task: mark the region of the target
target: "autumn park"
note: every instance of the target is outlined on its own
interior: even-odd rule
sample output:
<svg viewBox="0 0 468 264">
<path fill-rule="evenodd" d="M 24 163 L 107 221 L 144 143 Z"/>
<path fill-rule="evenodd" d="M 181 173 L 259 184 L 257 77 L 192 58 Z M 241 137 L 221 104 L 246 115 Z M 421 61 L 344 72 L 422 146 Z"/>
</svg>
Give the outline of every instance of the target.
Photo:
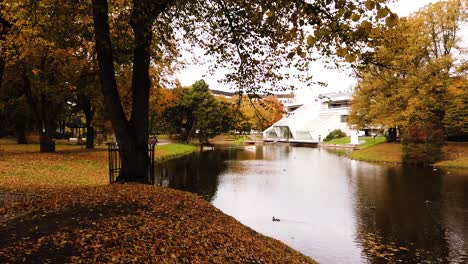
<svg viewBox="0 0 468 264">
<path fill-rule="evenodd" d="M 0 263 L 468 263 L 468 33 L 468 0 L 315 0 L 212 0 L 204 1 L 182 0 L 77 0 L 73 1 L 0 0 Z"/>
</svg>

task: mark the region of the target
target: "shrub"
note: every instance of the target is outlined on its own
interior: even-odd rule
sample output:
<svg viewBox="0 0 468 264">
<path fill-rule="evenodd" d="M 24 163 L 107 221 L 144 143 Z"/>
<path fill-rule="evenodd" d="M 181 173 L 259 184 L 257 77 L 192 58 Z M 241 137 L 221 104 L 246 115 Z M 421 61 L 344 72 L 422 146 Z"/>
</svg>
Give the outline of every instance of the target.
<svg viewBox="0 0 468 264">
<path fill-rule="evenodd" d="M 324 141 L 330 141 L 334 139 L 342 138 L 347 136 L 344 132 L 339 129 L 336 129 L 329 133 L 323 140 Z"/>
</svg>

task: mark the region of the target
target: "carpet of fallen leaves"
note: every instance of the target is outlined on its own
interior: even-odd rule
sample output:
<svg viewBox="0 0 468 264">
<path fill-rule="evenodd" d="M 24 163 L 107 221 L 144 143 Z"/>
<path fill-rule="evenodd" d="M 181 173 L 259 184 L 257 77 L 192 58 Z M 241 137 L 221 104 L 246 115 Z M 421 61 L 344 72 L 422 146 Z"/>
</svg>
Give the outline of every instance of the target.
<svg viewBox="0 0 468 264">
<path fill-rule="evenodd" d="M 139 263 L 143 262 L 166 263 L 314 263 L 312 259 L 304 256 L 280 242 L 257 233 L 241 224 L 233 218 L 224 214 L 197 195 L 161 187 L 131 184 L 92 187 L 40 188 L 23 189 L 21 193 L 14 189 L 2 189 L 2 194 L 9 197 L 0 201 L 0 263 L 19 262 L 31 263 L 40 262 L 106 263 L 111 262 Z"/>
<path fill-rule="evenodd" d="M 57 153 L 39 153 L 37 145 L 0 144 L 0 193 L 0 263 L 314 263 L 312 259 L 304 256 L 280 242 L 257 233 L 217 209 L 197 195 L 155 186 L 124 184 L 109 185 L 107 173 L 107 151 L 103 149 L 91 151 L 75 146 L 58 146 Z M 156 158 L 160 160 L 193 151 L 193 146 L 173 144 L 156 148 Z"/>
</svg>

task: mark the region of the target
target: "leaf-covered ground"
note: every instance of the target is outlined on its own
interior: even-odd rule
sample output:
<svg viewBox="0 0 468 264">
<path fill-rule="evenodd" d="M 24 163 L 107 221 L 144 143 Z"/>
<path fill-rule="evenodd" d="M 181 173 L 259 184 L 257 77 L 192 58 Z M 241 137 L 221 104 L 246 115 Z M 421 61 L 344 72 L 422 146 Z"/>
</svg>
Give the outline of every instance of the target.
<svg viewBox="0 0 468 264">
<path fill-rule="evenodd" d="M 58 153 L 47 154 L 39 153 L 37 145 L 0 144 L 0 210 L 0 263 L 61 263 L 65 262 L 80 263 L 110 262 L 129 263 L 314 263 L 311 259 L 302 255 L 278 241 L 259 234 L 218 210 L 203 199 L 193 194 L 160 187 L 128 184 L 108 185 L 107 162 L 107 153 L 105 149 L 89 151 L 76 146 L 57 146 Z M 193 146 L 171 144 L 157 147 L 156 158 L 160 160 L 195 151 Z"/>
<path fill-rule="evenodd" d="M 314 263 L 311 259 L 300 254 L 278 241 L 259 234 L 241 224 L 233 218 L 224 214 L 204 200 L 196 195 L 166 188 L 151 186 L 126 184 L 128 185 L 109 185 L 94 187 L 40 188 L 33 191 L 25 189 L 20 200 L 17 190 L 3 190 L 2 193 L 11 196 L 5 204 L 1 202 L 0 217 L 0 263 L 15 262 L 49 262 L 60 263 L 64 262 L 85 263 L 103 262 L 170 263 Z"/>
<path fill-rule="evenodd" d="M 57 153 L 40 153 L 38 144 L 20 145 L 14 144 L 12 140 L 3 140 L 0 140 L 0 186 L 17 186 L 20 188 L 26 185 L 80 186 L 89 186 L 109 184 L 108 171 L 108 153 L 105 147 L 98 148 L 94 150 L 87 150 L 83 146 L 71 145 L 57 145 Z M 160 161 L 194 152 L 197 146 L 181 144 L 156 145 L 155 160 Z"/>
</svg>

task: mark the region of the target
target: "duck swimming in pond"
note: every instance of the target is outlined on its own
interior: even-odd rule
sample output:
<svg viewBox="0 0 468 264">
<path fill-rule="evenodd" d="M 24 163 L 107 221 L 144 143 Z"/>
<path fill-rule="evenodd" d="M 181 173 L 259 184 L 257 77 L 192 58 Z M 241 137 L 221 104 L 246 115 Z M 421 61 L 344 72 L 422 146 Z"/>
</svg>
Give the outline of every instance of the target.
<svg viewBox="0 0 468 264">
<path fill-rule="evenodd" d="M 276 219 L 273 215 L 272 221 L 275 222 L 275 221 L 279 222 L 281 220 L 277 218 Z"/>
</svg>

